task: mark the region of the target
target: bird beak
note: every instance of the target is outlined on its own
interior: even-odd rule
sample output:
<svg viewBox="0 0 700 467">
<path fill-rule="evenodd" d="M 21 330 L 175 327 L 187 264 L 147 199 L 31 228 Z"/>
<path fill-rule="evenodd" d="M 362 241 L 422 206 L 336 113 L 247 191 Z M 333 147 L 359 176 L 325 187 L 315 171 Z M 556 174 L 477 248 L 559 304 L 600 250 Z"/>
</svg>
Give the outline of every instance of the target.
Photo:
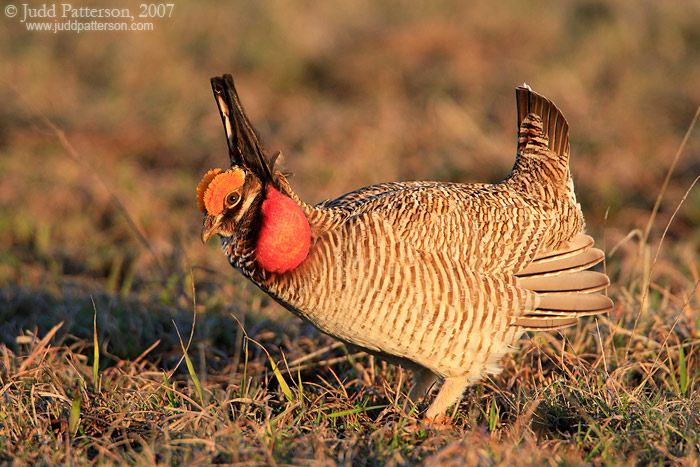
<svg viewBox="0 0 700 467">
<path fill-rule="evenodd" d="M 217 233 L 219 229 L 222 217 L 220 216 L 213 217 L 207 216 L 204 221 L 203 226 L 201 232 L 201 240 L 205 245 L 209 239 Z"/>
</svg>

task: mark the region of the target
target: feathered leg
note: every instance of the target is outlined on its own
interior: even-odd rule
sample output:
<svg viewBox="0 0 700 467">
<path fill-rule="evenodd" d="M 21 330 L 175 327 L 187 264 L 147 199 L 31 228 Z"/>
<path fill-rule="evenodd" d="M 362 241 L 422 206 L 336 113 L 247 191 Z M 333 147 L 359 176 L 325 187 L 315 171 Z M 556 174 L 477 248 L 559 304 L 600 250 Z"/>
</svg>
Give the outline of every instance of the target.
<svg viewBox="0 0 700 467">
<path fill-rule="evenodd" d="M 437 379 L 436 375 L 428 369 L 423 368 L 414 370 L 413 382 L 414 384 L 409 394 L 409 397 L 414 403 L 425 397 L 428 391 Z"/>
<path fill-rule="evenodd" d="M 477 379 L 470 375 L 464 375 L 462 376 L 446 378 L 436 397 L 425 413 L 426 420 L 434 420 L 444 415 L 448 407 L 459 401 L 464 391 L 468 385 Z"/>
</svg>

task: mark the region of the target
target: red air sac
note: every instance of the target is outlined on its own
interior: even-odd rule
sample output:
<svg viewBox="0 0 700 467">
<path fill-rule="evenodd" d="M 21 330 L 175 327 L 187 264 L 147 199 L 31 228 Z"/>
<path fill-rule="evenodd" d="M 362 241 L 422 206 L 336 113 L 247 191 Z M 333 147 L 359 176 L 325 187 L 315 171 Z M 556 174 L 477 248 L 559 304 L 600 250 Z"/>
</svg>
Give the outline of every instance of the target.
<svg viewBox="0 0 700 467">
<path fill-rule="evenodd" d="M 282 273 L 296 268 L 307 257 L 310 246 L 310 227 L 307 219 L 300 207 L 291 199 L 268 185 L 266 196 L 261 208 L 262 218 L 262 224 L 258 236 L 256 247 L 256 262 L 267 271 L 277 273 Z"/>
</svg>

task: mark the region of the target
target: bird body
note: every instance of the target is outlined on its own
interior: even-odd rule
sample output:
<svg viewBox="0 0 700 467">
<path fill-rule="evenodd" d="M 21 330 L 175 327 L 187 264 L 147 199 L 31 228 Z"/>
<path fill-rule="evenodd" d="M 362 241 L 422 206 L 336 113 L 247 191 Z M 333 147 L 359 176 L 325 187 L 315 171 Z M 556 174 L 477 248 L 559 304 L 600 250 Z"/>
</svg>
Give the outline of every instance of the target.
<svg viewBox="0 0 700 467">
<path fill-rule="evenodd" d="M 205 214 L 202 238 L 204 242 L 217 232 L 222 237 L 222 246 L 231 264 L 286 308 L 306 320 L 325 333 L 415 371 L 412 399 L 421 398 L 438 377 L 445 381 L 425 416 L 437 417 L 459 398 L 467 385 L 500 371 L 500 360 L 526 329 L 554 329 L 575 324 L 579 316 L 609 311 L 613 302 L 597 292 L 610 284 L 605 274 L 586 270 L 603 259 L 603 252 L 591 247 L 594 241 L 583 233 L 584 219 L 574 193 L 568 165 L 568 124 L 556 106 L 527 87 L 517 88 L 519 136 L 516 163 L 509 177 L 497 184 L 468 184 L 420 181 L 383 183 L 357 190 L 311 207 L 297 197 L 282 174 L 275 172 L 242 108 L 230 75 L 211 80 L 229 142 L 231 168 L 203 180 L 197 193 Z M 220 189 L 224 175 L 232 179 L 230 200 L 226 189 Z M 303 214 L 307 223 L 297 215 L 281 213 L 285 208 Z M 283 207 L 265 214 L 265 203 Z M 217 188 L 221 202 L 211 193 L 209 187 Z M 263 250 L 276 252 L 267 256 Z"/>
</svg>

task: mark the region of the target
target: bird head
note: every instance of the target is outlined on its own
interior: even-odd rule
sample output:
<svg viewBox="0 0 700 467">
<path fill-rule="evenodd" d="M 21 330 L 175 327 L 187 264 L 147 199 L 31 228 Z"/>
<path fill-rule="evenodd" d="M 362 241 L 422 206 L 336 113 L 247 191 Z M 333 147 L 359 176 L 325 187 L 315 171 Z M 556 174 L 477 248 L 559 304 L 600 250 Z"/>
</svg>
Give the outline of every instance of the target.
<svg viewBox="0 0 700 467">
<path fill-rule="evenodd" d="M 260 208 L 262 193 L 262 185 L 259 179 L 252 173 L 238 167 L 232 167 L 225 171 L 218 169 L 209 170 L 204 176 L 197 188 L 197 206 L 205 215 L 201 235 L 201 239 L 204 244 L 215 234 L 219 234 L 223 237 L 232 237 L 245 219 L 256 216 Z"/>
<path fill-rule="evenodd" d="M 255 262 L 269 272 L 282 273 L 295 268 L 306 258 L 310 247 L 310 226 L 297 198 L 293 200 L 284 176 L 273 169 L 279 152 L 269 159 L 264 148 L 244 111 L 236 91 L 231 74 L 211 79 L 213 92 L 220 112 L 227 138 L 231 165 L 228 170 L 214 169 L 207 172 L 197 187 L 197 205 L 205 215 L 200 239 L 205 243 L 215 234 L 251 245 L 255 252 Z"/>
</svg>

